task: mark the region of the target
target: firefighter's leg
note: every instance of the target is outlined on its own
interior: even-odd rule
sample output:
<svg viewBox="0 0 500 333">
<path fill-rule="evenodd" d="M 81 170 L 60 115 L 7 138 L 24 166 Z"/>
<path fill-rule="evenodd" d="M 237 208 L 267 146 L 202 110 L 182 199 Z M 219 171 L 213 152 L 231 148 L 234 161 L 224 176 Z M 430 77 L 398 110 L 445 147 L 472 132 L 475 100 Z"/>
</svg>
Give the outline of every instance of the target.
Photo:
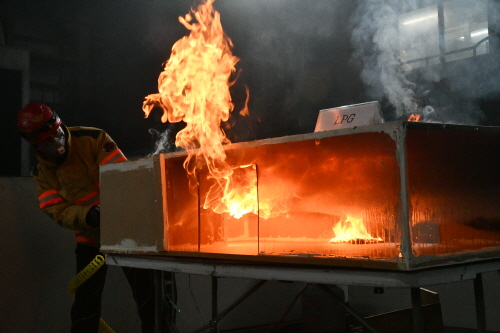
<svg viewBox="0 0 500 333">
<path fill-rule="evenodd" d="M 154 333 L 155 329 L 155 295 L 154 274 L 153 270 L 123 267 L 123 270 L 132 289 L 133 295 L 137 305 L 138 311 L 141 321 L 142 333 Z"/>
<path fill-rule="evenodd" d="M 98 333 L 99 321 L 101 313 L 101 298 L 105 282 L 105 278 L 107 270 L 107 266 L 103 265 L 86 281 L 76 290 L 74 302 L 71 311 L 71 318 L 72 322 L 71 333 Z M 76 253 L 77 273 L 84 269 L 99 253 L 98 248 L 81 244 L 77 244 L 75 252 Z"/>
</svg>

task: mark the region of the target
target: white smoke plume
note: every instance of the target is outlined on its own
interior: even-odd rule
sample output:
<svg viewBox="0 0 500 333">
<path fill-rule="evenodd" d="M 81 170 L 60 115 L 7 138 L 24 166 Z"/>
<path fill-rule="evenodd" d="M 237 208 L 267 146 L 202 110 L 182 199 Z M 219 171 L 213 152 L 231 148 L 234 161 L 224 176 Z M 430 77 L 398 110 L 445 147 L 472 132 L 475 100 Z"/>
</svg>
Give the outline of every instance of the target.
<svg viewBox="0 0 500 333">
<path fill-rule="evenodd" d="M 437 5 L 437 0 L 360 0 L 351 20 L 353 34 L 351 39 L 354 50 L 353 60 L 355 64 L 362 66 L 361 78 L 366 87 L 370 98 L 380 100 L 385 97 L 395 109 L 397 118 L 419 111 L 417 103 L 423 82 L 430 86 L 437 85 L 446 86 L 446 93 L 436 88 L 436 94 L 442 94 L 435 97 L 443 103 L 449 103 L 449 107 L 443 107 L 436 111 L 438 119 L 443 122 L 468 124 L 477 123 L 482 117 L 482 112 L 473 101 L 486 96 L 498 87 L 498 83 L 481 82 L 482 75 L 487 67 L 486 62 L 477 61 L 472 63 L 456 62 L 447 62 L 442 66 L 425 66 L 419 69 L 420 75 L 418 84 L 409 79 L 409 72 L 403 68 L 400 57 L 400 42 L 399 19 L 400 15 L 416 10 Z M 450 5 L 471 9 L 464 12 L 463 22 L 469 21 L 467 15 L 475 15 L 479 7 L 487 5 L 485 1 L 455 0 L 444 2 L 444 6 Z M 421 41 L 414 40 L 415 45 Z"/>
<path fill-rule="evenodd" d="M 156 139 L 154 151 L 150 155 L 150 156 L 163 153 L 167 153 L 175 151 L 176 149 L 174 141 L 175 141 L 175 133 L 171 128 L 167 128 L 163 133 L 155 129 L 149 129 L 149 133 L 151 134 L 154 139 Z"/>
<path fill-rule="evenodd" d="M 398 27 L 400 13 L 417 9 L 417 4 L 415 0 L 402 1 L 398 0 L 367 0 L 360 3 L 351 19 L 353 26 L 352 42 L 354 47 L 354 60 L 362 62 L 363 68 L 360 76 L 368 89 L 368 94 L 375 99 L 381 99 L 384 95 L 395 108 L 398 117 L 408 113 L 415 112 L 417 107 L 415 100 L 415 85 L 406 78 L 401 66 L 399 58 L 400 48 Z"/>
</svg>

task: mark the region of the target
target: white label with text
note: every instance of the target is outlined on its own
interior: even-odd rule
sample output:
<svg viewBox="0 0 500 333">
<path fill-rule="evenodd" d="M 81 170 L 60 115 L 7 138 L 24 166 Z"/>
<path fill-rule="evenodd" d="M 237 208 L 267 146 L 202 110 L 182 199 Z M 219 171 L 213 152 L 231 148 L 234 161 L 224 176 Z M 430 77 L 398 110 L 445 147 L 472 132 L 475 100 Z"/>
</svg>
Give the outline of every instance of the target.
<svg viewBox="0 0 500 333">
<path fill-rule="evenodd" d="M 349 106 L 320 110 L 318 117 L 315 132 L 322 131 L 344 128 L 350 128 L 362 126 L 371 125 L 378 123 L 383 122 L 378 104 L 379 103 L 374 102 L 366 103 Z"/>
</svg>

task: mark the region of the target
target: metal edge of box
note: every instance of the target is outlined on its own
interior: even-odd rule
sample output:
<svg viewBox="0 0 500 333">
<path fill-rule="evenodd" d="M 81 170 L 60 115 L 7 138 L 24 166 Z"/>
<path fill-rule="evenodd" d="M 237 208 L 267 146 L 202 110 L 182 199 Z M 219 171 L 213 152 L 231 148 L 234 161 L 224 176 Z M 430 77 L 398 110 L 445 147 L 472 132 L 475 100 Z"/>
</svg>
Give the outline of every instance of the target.
<svg viewBox="0 0 500 333">
<path fill-rule="evenodd" d="M 404 270 L 411 270 L 413 255 L 412 253 L 411 232 L 409 225 L 409 196 L 407 188 L 407 165 L 406 142 L 406 123 L 398 122 L 397 136 L 396 140 L 397 152 L 397 160 L 399 164 L 400 180 L 400 198 L 398 219 L 397 223 L 401 229 L 401 250 L 400 248 L 401 258 L 400 265 L 402 265 Z"/>
<path fill-rule="evenodd" d="M 159 230 L 158 235 L 162 235 L 163 239 L 157 239 L 157 251 L 168 251 L 168 209 L 167 204 L 166 177 L 165 154 L 160 154 L 155 156 L 157 168 L 155 168 L 155 183 L 161 184 L 159 191 L 162 193 L 158 193 L 161 200 L 161 219 L 163 227 L 162 230 Z"/>
<path fill-rule="evenodd" d="M 392 136 L 395 135 L 396 132 L 404 122 L 400 121 L 396 121 L 392 122 L 389 122 L 372 125 L 363 126 L 351 128 L 330 130 L 328 131 L 314 132 L 280 137 L 264 139 L 246 142 L 232 143 L 223 146 L 225 150 L 229 150 L 260 146 L 308 140 L 320 140 L 324 138 L 374 132 L 384 132 Z M 164 154 L 165 158 L 174 158 L 188 155 L 185 150 Z M 195 153 L 196 149 L 192 152 Z"/>
</svg>

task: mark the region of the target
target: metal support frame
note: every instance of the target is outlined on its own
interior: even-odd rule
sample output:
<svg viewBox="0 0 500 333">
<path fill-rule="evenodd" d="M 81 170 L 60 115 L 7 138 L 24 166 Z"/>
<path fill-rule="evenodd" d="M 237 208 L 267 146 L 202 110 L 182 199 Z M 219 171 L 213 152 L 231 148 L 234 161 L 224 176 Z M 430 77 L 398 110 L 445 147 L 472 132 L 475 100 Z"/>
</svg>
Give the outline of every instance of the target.
<svg viewBox="0 0 500 333">
<path fill-rule="evenodd" d="M 482 279 L 482 274 L 479 272 L 474 280 L 474 293 L 475 297 L 476 317 L 477 323 L 478 333 L 486 333 L 486 317 L 485 308 L 484 295 Z"/>
<path fill-rule="evenodd" d="M 211 332 L 218 332 L 217 326 L 218 322 L 217 316 L 218 310 L 218 278 L 214 276 L 211 277 L 212 287 L 212 319 L 210 325 L 211 323 Z"/>
<path fill-rule="evenodd" d="M 437 4 L 438 12 L 438 19 L 439 41 L 439 49 L 440 53 L 439 57 L 441 66 L 446 64 L 445 54 L 446 50 L 445 40 L 444 11 L 444 5 L 443 7 L 444 0 L 438 0 L 438 6 Z"/>
<path fill-rule="evenodd" d="M 261 287 L 261 286 L 268 281 L 263 280 L 258 282 L 239 298 L 234 302 L 230 306 L 220 313 L 215 315 L 215 317 L 213 312 L 212 315 L 212 319 L 210 323 L 192 332 L 193 333 L 200 333 L 208 329 L 213 330 L 213 323 L 217 323 L 221 320 L 235 308 L 246 299 Z M 212 304 L 212 310 L 214 310 L 214 305 Z M 215 300 L 212 297 L 212 302 Z M 212 291 L 213 293 L 213 288 Z"/>
<path fill-rule="evenodd" d="M 331 296 L 343 306 L 346 310 L 348 312 L 361 324 L 369 331 L 373 333 L 378 333 L 371 325 L 364 320 L 364 318 L 348 305 L 343 301 L 345 300 L 340 299 L 339 296 L 334 293 L 328 286 L 324 285 L 319 285 L 327 294 Z"/>
<path fill-rule="evenodd" d="M 164 333 L 168 332 L 173 333 L 178 333 L 179 331 L 176 326 L 176 315 L 180 311 L 176 304 L 177 300 L 177 294 L 175 278 L 173 272 L 162 270 L 154 270 L 155 278 L 155 332 L 160 333 Z"/>
<path fill-rule="evenodd" d="M 111 265 L 151 269 L 190 274 L 207 275 L 212 277 L 212 310 L 212 319 L 210 323 L 192 333 L 200 333 L 210 329 L 217 333 L 217 323 L 242 302 L 268 281 L 292 281 L 318 284 L 331 295 L 335 297 L 348 312 L 372 333 L 378 333 L 359 314 L 336 296 L 326 285 L 338 285 L 400 288 L 411 289 L 414 333 L 424 333 L 424 325 L 420 287 L 470 280 L 474 282 L 476 312 L 479 333 L 486 333 L 486 326 L 485 307 L 482 280 L 482 273 L 500 270 L 500 259 L 474 262 L 432 268 L 414 271 L 390 271 L 337 267 L 316 267 L 304 265 L 280 265 L 265 263 L 245 262 L 233 260 L 225 260 L 209 258 L 198 258 L 120 255 L 109 254 L 107 263 Z M 261 280 L 226 309 L 218 314 L 217 301 L 218 282 L 217 277 L 243 278 Z"/>
<path fill-rule="evenodd" d="M 163 291 L 162 288 L 162 272 L 158 270 L 154 270 L 155 293 L 155 331 L 159 333 L 164 331 L 163 330 L 163 322 L 162 317 L 163 319 L 162 302 Z"/>
<path fill-rule="evenodd" d="M 424 328 L 423 312 L 422 305 L 422 301 L 421 292 L 419 287 L 412 287 L 411 290 L 412 314 L 413 312 L 413 323 L 414 333 L 425 333 Z"/>
</svg>

